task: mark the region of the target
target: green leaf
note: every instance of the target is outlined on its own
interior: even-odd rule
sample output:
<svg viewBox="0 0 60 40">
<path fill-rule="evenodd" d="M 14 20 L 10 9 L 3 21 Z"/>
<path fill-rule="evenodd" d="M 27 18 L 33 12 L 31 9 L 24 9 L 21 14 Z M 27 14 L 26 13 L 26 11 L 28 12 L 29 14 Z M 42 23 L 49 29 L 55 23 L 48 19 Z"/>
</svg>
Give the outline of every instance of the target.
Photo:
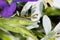
<svg viewBox="0 0 60 40">
<path fill-rule="evenodd" d="M 48 16 L 52 15 L 52 16 L 56 15 L 60 15 L 60 9 L 53 8 L 51 7 L 46 8 L 48 9 L 44 9 L 44 14 L 48 15 Z"/>
<path fill-rule="evenodd" d="M 14 37 L 13 35 L 12 37 L 12 35 L 5 32 L 1 30 L 0 31 L 0 38 L 2 38 L 4 40 L 15 40 Z"/>
<path fill-rule="evenodd" d="M 36 35 L 40 38 L 43 38 L 45 35 L 43 33 L 39 32 L 33 30 L 33 31 L 35 34 Z"/>
<path fill-rule="evenodd" d="M 0 18 L 0 23 L 1 21 L 0 25 L 6 24 L 10 25 L 14 25 L 12 26 L 17 25 L 31 25 L 37 23 L 35 22 L 34 22 L 25 18 L 15 17 L 11 17 L 13 18 Z"/>
<path fill-rule="evenodd" d="M 29 20 L 21 18 L 15 17 L 13 18 L 0 18 L 0 27 L 13 32 L 18 33 L 19 33 L 25 36 L 26 35 L 31 37 L 35 40 L 37 39 L 35 35 L 31 32 L 31 30 L 26 29 L 24 25 L 29 25 L 33 24 L 33 22 Z"/>
</svg>

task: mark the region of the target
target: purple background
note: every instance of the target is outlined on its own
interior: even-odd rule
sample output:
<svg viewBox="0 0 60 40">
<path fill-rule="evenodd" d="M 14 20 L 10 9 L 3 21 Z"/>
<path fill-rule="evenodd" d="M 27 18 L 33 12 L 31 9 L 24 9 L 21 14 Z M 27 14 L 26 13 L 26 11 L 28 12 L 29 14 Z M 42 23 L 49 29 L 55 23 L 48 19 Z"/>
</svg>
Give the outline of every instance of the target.
<svg viewBox="0 0 60 40">
<path fill-rule="evenodd" d="M 14 0 L 14 1 L 18 2 L 16 1 L 25 2 L 34 2 L 39 0 Z"/>
</svg>

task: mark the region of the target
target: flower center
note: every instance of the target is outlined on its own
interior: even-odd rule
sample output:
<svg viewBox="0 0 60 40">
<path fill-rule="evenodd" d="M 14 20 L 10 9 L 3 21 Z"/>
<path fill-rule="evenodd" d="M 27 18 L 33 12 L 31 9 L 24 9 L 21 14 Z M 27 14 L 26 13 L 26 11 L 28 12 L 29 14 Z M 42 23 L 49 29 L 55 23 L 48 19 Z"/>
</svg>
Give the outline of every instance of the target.
<svg viewBox="0 0 60 40">
<path fill-rule="evenodd" d="M 50 40 L 55 40 L 55 38 L 50 38 Z"/>
</svg>

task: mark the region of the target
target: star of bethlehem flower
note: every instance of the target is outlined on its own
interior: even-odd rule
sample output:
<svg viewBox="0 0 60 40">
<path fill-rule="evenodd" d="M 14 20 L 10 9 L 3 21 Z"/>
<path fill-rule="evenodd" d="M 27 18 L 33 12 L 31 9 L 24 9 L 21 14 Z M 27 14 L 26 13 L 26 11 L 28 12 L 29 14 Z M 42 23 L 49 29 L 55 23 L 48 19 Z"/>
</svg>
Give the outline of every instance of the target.
<svg viewBox="0 0 60 40">
<path fill-rule="evenodd" d="M 60 40 L 60 21 L 52 31 L 52 27 L 51 22 L 48 16 L 46 15 L 44 15 L 43 18 L 43 27 L 45 31 L 46 35 L 45 37 L 40 40 Z"/>
<path fill-rule="evenodd" d="M 39 19 L 40 19 L 43 7 L 43 0 L 39 0 L 35 2 L 27 2 L 24 6 L 21 12 L 21 16 L 24 16 L 31 7 L 31 20 L 34 21 L 39 21 Z M 33 17 L 32 18 L 32 16 L 33 16 Z"/>
<path fill-rule="evenodd" d="M 60 10 L 60 0 L 53 0 L 53 2 L 52 3 L 55 8 L 59 8 Z"/>
</svg>

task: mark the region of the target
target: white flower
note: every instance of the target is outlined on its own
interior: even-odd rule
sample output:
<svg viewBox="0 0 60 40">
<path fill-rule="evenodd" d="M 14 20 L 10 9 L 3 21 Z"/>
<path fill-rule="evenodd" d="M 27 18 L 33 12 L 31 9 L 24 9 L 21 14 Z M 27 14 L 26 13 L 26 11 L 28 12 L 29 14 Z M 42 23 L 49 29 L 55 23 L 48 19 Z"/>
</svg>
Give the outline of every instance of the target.
<svg viewBox="0 0 60 40">
<path fill-rule="evenodd" d="M 60 21 L 56 26 L 52 31 L 52 27 L 51 22 L 48 16 L 46 15 L 44 15 L 43 18 L 43 25 L 46 35 L 45 37 L 40 40 L 60 40 Z"/>
<path fill-rule="evenodd" d="M 42 9 L 43 9 L 43 0 L 39 0 L 35 2 L 27 2 L 23 8 L 21 12 L 21 14 L 22 16 L 25 15 L 28 10 L 31 8 L 31 19 L 32 21 L 39 21 L 40 18 L 41 17 Z M 34 17 L 32 17 L 33 15 Z M 32 7 L 32 8 L 31 7 Z"/>
<path fill-rule="evenodd" d="M 26 40 L 34 40 L 32 37 L 28 36 L 27 35 Z M 34 39 L 37 40 L 39 39 Z"/>
<path fill-rule="evenodd" d="M 60 0 L 53 0 L 52 4 L 53 4 L 54 7 L 59 8 L 60 8 Z"/>
<path fill-rule="evenodd" d="M 28 30 L 35 28 L 38 28 L 40 26 L 37 24 L 33 24 L 35 25 L 30 25 L 26 27 Z"/>
<path fill-rule="evenodd" d="M 32 40 L 34 39 L 28 36 L 26 37 L 27 39 L 25 40 Z"/>
</svg>

